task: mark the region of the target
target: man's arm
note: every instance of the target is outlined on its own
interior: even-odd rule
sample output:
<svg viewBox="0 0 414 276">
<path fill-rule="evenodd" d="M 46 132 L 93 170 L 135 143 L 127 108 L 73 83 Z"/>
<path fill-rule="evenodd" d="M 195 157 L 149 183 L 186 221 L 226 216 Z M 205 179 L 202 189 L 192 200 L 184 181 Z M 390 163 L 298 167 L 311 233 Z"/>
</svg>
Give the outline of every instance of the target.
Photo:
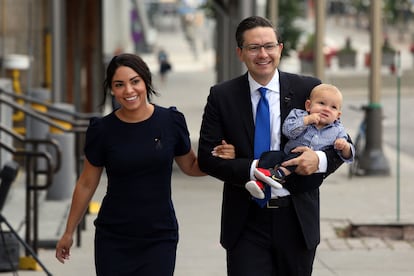
<svg viewBox="0 0 414 276">
<path fill-rule="evenodd" d="M 340 167 L 343 163 L 343 161 L 337 153 L 332 147 L 322 152 L 316 152 L 306 147 L 298 147 L 294 150 L 297 152 L 303 152 L 299 157 L 286 161 L 282 164 L 283 166 L 296 165 L 297 167 L 295 174 L 290 175 L 285 186 L 292 194 L 306 192 L 318 188 L 326 177 Z M 320 160 L 318 154 L 322 154 L 321 153 L 325 155 L 327 163 L 326 170 L 319 171 Z M 348 142 L 352 144 L 353 143 L 348 135 Z"/>
<path fill-rule="evenodd" d="M 214 92 L 213 87 L 208 97 L 203 116 L 200 133 L 198 152 L 198 160 L 200 169 L 209 175 L 219 179 L 223 181 L 242 186 L 250 179 L 250 165 L 253 160 L 252 158 L 244 158 L 247 146 L 243 144 L 242 139 L 237 139 L 238 131 L 230 131 L 233 129 L 241 129 L 238 125 L 240 120 L 234 120 L 240 116 L 233 114 L 229 108 L 223 107 L 223 99 L 219 99 L 219 91 Z M 235 146 L 236 158 L 231 160 L 226 160 L 215 156 L 211 153 L 215 146 L 221 143 L 222 139 Z M 226 114 L 221 111 L 224 109 L 228 110 Z"/>
<path fill-rule="evenodd" d="M 339 157 L 337 153 L 333 148 L 322 151 L 325 153 L 327 162 L 326 171 L 322 170 L 321 172 L 319 169 L 319 162 L 320 162 L 318 154 L 310 148 L 303 146 L 294 149 L 292 152 L 301 153 L 301 155 L 295 158 L 286 161 L 282 163 L 282 166 L 297 166 L 295 173 L 302 175 L 310 175 L 314 173 L 319 172 L 323 173 L 325 178 L 332 173 L 343 164 L 343 160 Z"/>
</svg>

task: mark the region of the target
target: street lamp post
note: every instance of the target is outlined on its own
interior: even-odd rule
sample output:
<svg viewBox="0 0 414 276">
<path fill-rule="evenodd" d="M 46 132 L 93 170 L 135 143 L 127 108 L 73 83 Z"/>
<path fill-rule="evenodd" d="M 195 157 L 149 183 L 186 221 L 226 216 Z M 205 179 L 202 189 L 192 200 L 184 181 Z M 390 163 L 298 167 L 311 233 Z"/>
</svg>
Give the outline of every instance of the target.
<svg viewBox="0 0 414 276">
<path fill-rule="evenodd" d="M 381 87 L 381 78 L 380 74 L 381 64 L 382 27 L 381 22 L 381 1 L 371 1 L 370 14 L 371 35 L 370 39 L 371 53 L 370 84 L 370 101 L 367 109 L 366 110 L 367 126 L 366 133 L 366 145 L 360 161 L 360 167 L 365 173 L 365 175 L 389 175 L 390 171 L 388 162 L 382 150 L 382 107 L 380 103 Z"/>
</svg>

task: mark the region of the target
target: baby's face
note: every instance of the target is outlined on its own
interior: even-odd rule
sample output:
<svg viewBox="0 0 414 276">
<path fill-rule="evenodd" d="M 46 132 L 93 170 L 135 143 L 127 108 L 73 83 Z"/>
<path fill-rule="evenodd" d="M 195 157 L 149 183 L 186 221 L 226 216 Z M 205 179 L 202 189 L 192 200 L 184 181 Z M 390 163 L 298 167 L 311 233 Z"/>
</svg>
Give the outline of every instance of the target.
<svg viewBox="0 0 414 276">
<path fill-rule="evenodd" d="M 320 117 L 319 125 L 326 125 L 332 123 L 340 117 L 341 113 L 342 97 L 340 93 L 324 90 L 319 91 L 315 91 L 312 95 L 310 99 L 307 103 L 307 110 L 310 114 L 314 113 L 318 113 Z"/>
</svg>

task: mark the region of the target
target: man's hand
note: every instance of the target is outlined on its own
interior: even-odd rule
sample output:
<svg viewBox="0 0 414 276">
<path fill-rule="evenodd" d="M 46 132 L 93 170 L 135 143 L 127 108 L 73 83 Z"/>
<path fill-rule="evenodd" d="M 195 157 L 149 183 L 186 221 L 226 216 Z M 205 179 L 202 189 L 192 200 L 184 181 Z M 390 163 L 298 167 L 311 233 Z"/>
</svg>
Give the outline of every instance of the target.
<svg viewBox="0 0 414 276">
<path fill-rule="evenodd" d="M 303 175 L 309 175 L 314 173 L 317 172 L 319 165 L 319 159 L 316 153 L 311 149 L 305 146 L 300 146 L 292 150 L 292 152 L 297 153 L 301 153 L 301 155 L 297 157 L 290 160 L 286 161 L 281 164 L 284 167 L 295 165 L 297 166 L 296 170 L 294 171 L 298 174 Z"/>
</svg>

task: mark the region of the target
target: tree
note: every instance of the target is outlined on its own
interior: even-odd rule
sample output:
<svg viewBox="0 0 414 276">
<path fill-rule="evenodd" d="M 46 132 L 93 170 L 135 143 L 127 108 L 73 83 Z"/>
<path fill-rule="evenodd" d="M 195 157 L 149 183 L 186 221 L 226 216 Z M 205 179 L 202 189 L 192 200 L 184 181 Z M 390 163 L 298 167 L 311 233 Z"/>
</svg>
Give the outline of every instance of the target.
<svg viewBox="0 0 414 276">
<path fill-rule="evenodd" d="M 394 25 L 398 23 L 399 21 L 402 22 L 406 22 L 411 12 L 412 5 L 412 1 L 406 0 L 385 0 L 384 3 L 384 12 L 390 24 Z"/>
<path fill-rule="evenodd" d="M 283 12 L 279 12 L 278 16 L 277 29 L 279 37 L 280 42 L 283 42 L 284 48 L 284 56 L 290 56 L 290 52 L 297 49 L 298 44 L 299 40 L 302 30 L 295 26 L 294 22 L 298 17 L 303 16 L 301 6 L 303 3 L 303 1 L 297 0 L 278 0 L 278 10 Z M 266 8 L 268 18 L 270 14 L 269 7 Z"/>
<path fill-rule="evenodd" d="M 283 42 L 284 48 L 283 56 L 289 56 L 292 50 L 296 50 L 302 30 L 295 26 L 294 22 L 298 17 L 303 16 L 302 13 L 301 5 L 303 5 L 303 0 L 278 0 L 278 7 L 279 11 L 283 11 L 278 16 L 277 30 L 280 42 Z M 213 18 L 216 16 L 213 2 L 222 7 L 223 5 L 222 1 L 212 0 L 207 0 L 200 8 L 204 10 L 206 16 Z M 266 17 L 270 18 L 269 9 L 269 2 L 266 10 L 267 12 Z"/>
</svg>

